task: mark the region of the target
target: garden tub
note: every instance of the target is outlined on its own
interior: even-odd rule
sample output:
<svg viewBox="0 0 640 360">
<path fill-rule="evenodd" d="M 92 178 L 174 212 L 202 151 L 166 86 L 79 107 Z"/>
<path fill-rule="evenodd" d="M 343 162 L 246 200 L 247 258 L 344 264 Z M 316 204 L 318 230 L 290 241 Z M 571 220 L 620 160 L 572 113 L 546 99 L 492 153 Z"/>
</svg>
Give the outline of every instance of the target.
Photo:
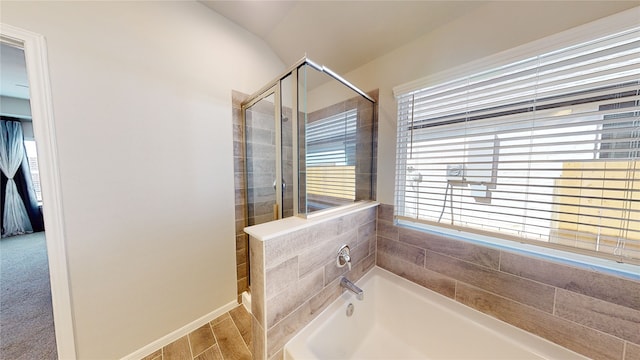
<svg viewBox="0 0 640 360">
<path fill-rule="evenodd" d="M 581 355 L 494 318 L 420 286 L 378 267 L 374 268 L 355 284 L 364 290 L 364 300 L 358 301 L 353 293 L 345 292 L 285 345 L 284 356 L 285 360 L 317 359 L 502 359 L 587 359 Z M 348 304 L 353 304 L 351 316 L 347 316 Z"/>
</svg>

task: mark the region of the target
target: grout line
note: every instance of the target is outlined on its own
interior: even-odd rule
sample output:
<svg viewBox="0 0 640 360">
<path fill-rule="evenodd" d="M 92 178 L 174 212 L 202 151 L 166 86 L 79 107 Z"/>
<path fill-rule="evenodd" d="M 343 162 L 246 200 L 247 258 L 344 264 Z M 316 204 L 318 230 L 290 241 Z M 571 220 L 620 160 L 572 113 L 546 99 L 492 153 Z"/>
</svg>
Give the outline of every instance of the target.
<svg viewBox="0 0 640 360">
<path fill-rule="evenodd" d="M 211 326 L 211 322 L 206 323 L 208 324 L 212 335 L 213 335 L 214 339 L 214 344 L 207 348 L 206 348 L 199 353 L 197 354 L 193 354 L 193 349 L 192 352 L 192 359 L 194 359 L 201 355 L 214 346 L 218 344 L 215 334 L 212 327 Z"/>
<path fill-rule="evenodd" d="M 201 355 L 207 351 L 215 346 L 217 344 L 214 344 L 209 347 L 205 349 L 196 355 L 193 356 L 193 360 L 194 359 Z"/>
<path fill-rule="evenodd" d="M 454 296 L 453 298 L 454 300 L 459 302 L 458 299 L 457 294 L 459 281 L 454 279 Z"/>
<path fill-rule="evenodd" d="M 219 341 L 218 340 L 214 330 L 213 327 L 212 323 L 211 323 L 213 320 L 209 322 L 209 326 L 211 331 L 213 334 L 215 342 L 218 346 L 219 353 L 221 358 L 224 360 L 224 357 L 221 350 L 220 349 Z M 221 315 L 222 316 L 225 314 Z"/>
<path fill-rule="evenodd" d="M 558 288 L 556 287 L 554 287 L 554 294 L 552 308 L 552 313 L 550 313 L 554 316 L 558 316 L 556 313 L 556 303 L 558 291 Z"/>
<path fill-rule="evenodd" d="M 192 333 L 190 333 L 186 335 L 188 343 L 189 351 L 191 355 L 191 359 L 195 358 L 194 357 L 191 344 L 190 337 L 189 335 Z"/>
<path fill-rule="evenodd" d="M 378 264 L 378 248 L 377 250 L 378 239 L 377 230 L 376 230 L 374 242 L 374 258 L 375 256 L 374 262 L 374 266 L 377 266 Z"/>
</svg>

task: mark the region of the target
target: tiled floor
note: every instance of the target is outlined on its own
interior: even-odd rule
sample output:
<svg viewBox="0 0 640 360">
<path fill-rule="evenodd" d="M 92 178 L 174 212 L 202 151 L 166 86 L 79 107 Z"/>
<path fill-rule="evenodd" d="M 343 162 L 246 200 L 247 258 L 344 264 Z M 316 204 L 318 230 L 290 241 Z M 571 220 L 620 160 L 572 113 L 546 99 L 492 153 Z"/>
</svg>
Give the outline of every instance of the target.
<svg viewBox="0 0 640 360">
<path fill-rule="evenodd" d="M 141 360 L 233 360 L 237 359 L 248 360 L 252 359 L 251 350 L 251 316 L 241 305 L 220 316 L 209 323 L 153 353 Z"/>
</svg>

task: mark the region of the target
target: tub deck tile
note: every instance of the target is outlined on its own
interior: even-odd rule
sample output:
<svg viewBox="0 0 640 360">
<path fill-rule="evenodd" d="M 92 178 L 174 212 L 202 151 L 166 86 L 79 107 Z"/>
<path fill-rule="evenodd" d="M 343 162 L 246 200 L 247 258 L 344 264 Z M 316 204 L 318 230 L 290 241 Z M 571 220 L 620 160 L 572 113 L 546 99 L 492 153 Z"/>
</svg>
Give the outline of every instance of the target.
<svg viewBox="0 0 640 360">
<path fill-rule="evenodd" d="M 559 289 L 556 296 L 556 304 L 555 313 L 556 315 L 601 331 L 605 332 L 640 345 L 640 311 L 607 302 L 565 290 Z"/>
<path fill-rule="evenodd" d="M 497 270 L 499 266 L 500 252 L 499 250 L 489 248 L 428 233 L 403 227 L 399 227 L 399 238 L 401 242 L 420 247 L 428 251 L 432 251 L 493 269 Z"/>
<path fill-rule="evenodd" d="M 275 296 L 267 300 L 266 329 L 270 328 L 280 321 L 306 301 L 308 300 L 311 295 L 317 293 L 322 289 L 324 284 L 323 277 L 323 267 L 301 279 L 293 286 L 291 286 Z"/>
<path fill-rule="evenodd" d="M 339 284 L 339 280 L 335 279 L 332 283 L 325 285 L 322 291 L 321 291 L 310 299 L 309 300 L 310 310 L 312 315 L 321 312 L 335 300 L 339 297 L 342 292 L 342 289 Z"/>
<path fill-rule="evenodd" d="M 298 256 L 294 256 L 273 267 L 266 270 L 266 281 L 271 285 L 266 288 L 266 299 L 270 298 L 294 284 L 299 279 L 298 270 L 299 263 L 298 260 Z"/>
<path fill-rule="evenodd" d="M 255 318 L 252 314 L 252 344 L 253 346 L 251 350 L 254 360 L 264 360 L 266 357 L 266 344 L 265 342 L 266 332 L 259 322 Z"/>
<path fill-rule="evenodd" d="M 426 268 L 448 276 L 457 280 L 483 289 L 519 302 L 525 304 L 535 307 L 548 313 L 552 313 L 554 304 L 555 288 L 551 286 L 481 266 L 429 251 L 426 257 Z"/>
<path fill-rule="evenodd" d="M 309 302 L 306 302 L 281 321 L 271 328 L 267 330 L 267 338 L 269 339 L 267 345 L 267 359 L 269 359 L 279 352 L 284 346 L 295 334 L 312 320 L 313 316 L 313 312 L 311 311 Z"/>
<path fill-rule="evenodd" d="M 348 245 L 353 252 L 357 239 L 357 233 L 356 229 L 352 229 L 352 230 L 344 232 L 334 237 L 320 241 L 314 246 L 300 253 L 299 258 L 299 264 L 298 273 L 301 278 L 331 262 L 335 263 L 338 249 L 343 245 Z M 267 278 L 268 283 L 270 284 L 278 285 Z"/>
<path fill-rule="evenodd" d="M 406 262 L 409 262 L 415 265 L 423 267 L 425 263 L 425 250 L 417 247 L 382 237 L 378 237 L 377 242 L 377 249 L 378 253 L 385 253 L 401 259 Z"/>
<path fill-rule="evenodd" d="M 456 286 L 456 281 L 446 276 L 405 261 L 383 251 L 378 251 L 377 256 L 377 265 L 395 274 L 413 282 L 450 298 L 454 298 Z"/>
<path fill-rule="evenodd" d="M 634 343 L 626 342 L 625 356 L 624 360 L 640 360 L 640 345 L 632 344 Z"/>
<path fill-rule="evenodd" d="M 365 224 L 358 227 L 357 238 L 357 244 L 360 244 L 364 242 L 368 243 L 372 240 L 376 241 L 375 240 L 376 234 L 376 221 L 371 221 Z"/>
<path fill-rule="evenodd" d="M 346 275 L 347 278 L 354 283 L 356 282 L 370 270 L 375 266 L 375 255 L 371 254 L 365 258 L 354 266 L 353 265 L 352 271 L 348 272 Z"/>
<path fill-rule="evenodd" d="M 393 222 L 394 207 L 393 205 L 385 204 L 380 204 L 378 208 L 378 220 L 382 220 L 386 221 Z"/>
<path fill-rule="evenodd" d="M 595 359 L 602 359 L 617 360 L 622 359 L 624 342 L 612 336 L 576 323 L 557 317 L 545 312 L 487 292 L 474 287 L 459 283 L 456 294 L 456 300 L 466 305 L 539 336 L 547 339 L 569 349 Z M 535 323 L 529 319 L 536 319 Z"/>
<path fill-rule="evenodd" d="M 556 263 L 503 251 L 501 255 L 501 261 L 500 270 L 567 290 L 627 307 L 640 311 L 640 281 L 636 281 Z"/>
<path fill-rule="evenodd" d="M 399 238 L 398 227 L 394 226 L 392 222 L 382 221 L 378 221 L 377 224 L 377 235 L 388 239 L 394 240 L 398 240 Z"/>
</svg>

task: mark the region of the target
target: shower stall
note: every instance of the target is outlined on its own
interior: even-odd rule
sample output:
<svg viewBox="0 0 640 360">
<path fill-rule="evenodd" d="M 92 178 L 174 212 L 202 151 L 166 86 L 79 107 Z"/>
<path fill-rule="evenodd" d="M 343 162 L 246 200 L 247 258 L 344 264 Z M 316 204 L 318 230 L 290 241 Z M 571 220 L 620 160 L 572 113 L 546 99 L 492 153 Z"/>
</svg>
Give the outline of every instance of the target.
<svg viewBox="0 0 640 360">
<path fill-rule="evenodd" d="M 363 200 L 375 200 L 376 135 L 377 127 L 375 122 L 374 99 L 329 69 L 304 57 L 282 75 L 243 102 L 241 106 L 243 116 L 245 156 L 246 227 L 290 216 L 308 216 L 326 209 Z"/>
</svg>

